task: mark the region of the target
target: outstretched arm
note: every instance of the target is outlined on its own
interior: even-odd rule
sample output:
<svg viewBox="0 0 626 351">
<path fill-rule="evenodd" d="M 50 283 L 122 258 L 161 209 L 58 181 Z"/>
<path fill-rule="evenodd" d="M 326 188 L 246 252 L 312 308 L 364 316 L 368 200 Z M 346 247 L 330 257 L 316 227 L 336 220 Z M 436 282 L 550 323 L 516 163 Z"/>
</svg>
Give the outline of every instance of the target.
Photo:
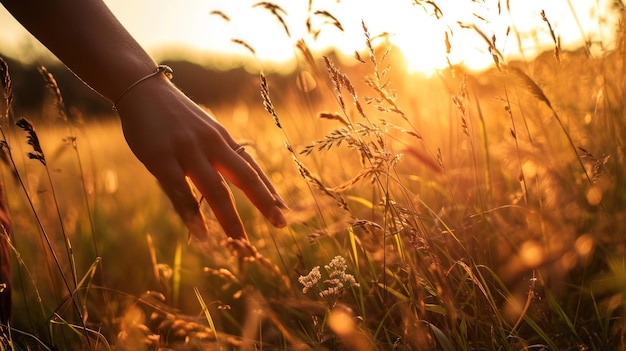
<svg viewBox="0 0 626 351">
<path fill-rule="evenodd" d="M 90 87 L 112 102 L 116 102 L 126 140 L 134 153 L 157 179 L 195 238 L 203 241 L 209 233 L 185 177 L 190 178 L 206 199 L 227 235 L 236 238 L 247 238 L 244 228 L 235 206 L 225 178 L 241 189 L 258 209 L 276 226 L 282 227 L 287 224 L 282 212 L 285 206 L 266 175 L 247 152 L 236 152 L 239 146 L 226 129 L 182 93 L 161 73 L 143 81 L 119 97 L 129 86 L 156 70 L 157 65 L 125 29 L 101 0 L 0 0 L 11 13 L 70 69 Z"/>
</svg>

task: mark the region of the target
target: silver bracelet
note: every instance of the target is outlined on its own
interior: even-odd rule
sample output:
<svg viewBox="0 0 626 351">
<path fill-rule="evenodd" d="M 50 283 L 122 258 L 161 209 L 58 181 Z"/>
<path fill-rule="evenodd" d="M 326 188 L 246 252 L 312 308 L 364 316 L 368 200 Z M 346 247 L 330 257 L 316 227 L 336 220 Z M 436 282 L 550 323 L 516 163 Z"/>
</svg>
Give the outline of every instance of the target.
<svg viewBox="0 0 626 351">
<path fill-rule="evenodd" d="M 115 112 L 117 110 L 117 106 L 119 102 L 123 97 L 127 93 L 133 88 L 138 85 L 142 82 L 163 72 L 167 78 L 171 80 L 173 77 L 173 72 L 172 68 L 166 65 L 158 65 L 155 71 L 141 78 L 132 84 L 124 90 L 119 95 L 112 106 L 112 108 Z"/>
</svg>

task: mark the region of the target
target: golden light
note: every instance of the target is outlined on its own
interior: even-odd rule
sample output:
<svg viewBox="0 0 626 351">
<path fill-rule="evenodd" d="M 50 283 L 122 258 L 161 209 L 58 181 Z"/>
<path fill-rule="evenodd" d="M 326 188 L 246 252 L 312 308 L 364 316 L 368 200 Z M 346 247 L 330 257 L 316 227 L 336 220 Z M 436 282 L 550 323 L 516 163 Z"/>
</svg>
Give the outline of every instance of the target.
<svg viewBox="0 0 626 351">
<path fill-rule="evenodd" d="M 334 309 L 330 315 L 328 319 L 328 325 L 335 333 L 341 337 L 344 337 L 349 335 L 355 331 L 356 327 L 351 316 L 343 310 L 339 309 Z"/>
<path fill-rule="evenodd" d="M 187 48 L 250 58 L 250 53 L 231 39 L 237 39 L 249 44 L 266 69 L 279 68 L 295 69 L 297 52 L 294 43 L 303 38 L 312 49 L 319 52 L 333 48 L 349 56 L 366 47 L 361 21 L 365 23 L 372 36 L 384 35 L 389 42 L 399 48 L 405 57 L 409 71 L 429 74 L 446 67 L 449 63 L 462 64 L 471 69 L 480 70 L 493 64 L 488 41 L 508 59 L 519 58 L 530 60 L 540 52 L 555 48 L 554 38 L 564 50 L 578 48 L 587 43 L 590 49 L 610 49 L 619 17 L 618 10 L 611 9 L 611 0 L 571 0 L 549 1 L 532 0 L 440 1 L 405 0 L 313 0 L 309 10 L 309 1 L 277 0 L 269 2 L 279 6 L 284 25 L 256 0 L 187 0 L 181 3 L 164 0 L 104 0 L 107 4 L 139 42 L 151 52 L 163 52 L 169 47 Z M 0 35 L 0 44 L 8 50 L 25 48 L 23 42 L 27 34 L 1 7 L 0 18 L 3 23 L 3 31 Z M 322 10 L 338 19 L 343 31 L 329 22 L 329 18 L 315 13 Z M 307 29 L 306 22 L 309 17 L 315 30 L 321 30 L 315 39 Z M 225 13 L 227 19 L 211 13 Z M 548 22 L 542 20 L 542 10 Z"/>
<path fill-rule="evenodd" d="M 591 186 L 593 187 L 590 187 L 586 194 L 586 198 L 589 205 L 594 206 L 598 206 L 602 201 L 603 194 L 601 189 L 600 188 L 596 186 Z"/>
<path fill-rule="evenodd" d="M 575 248 L 578 254 L 583 257 L 586 257 L 592 254 L 596 244 L 594 239 L 590 234 L 585 234 L 577 238 L 575 242 Z"/>
<path fill-rule="evenodd" d="M 373 38 L 382 34 L 389 42 L 400 49 L 406 59 L 408 71 L 430 74 L 451 64 L 462 64 L 471 69 L 480 70 L 494 64 L 489 48 L 490 43 L 507 58 L 520 58 L 531 59 L 540 52 L 552 49 L 558 44 L 564 50 L 577 48 L 586 43 L 602 42 L 602 48 L 609 48 L 617 21 L 617 13 L 611 10 L 609 0 L 587 1 L 583 0 L 543 1 L 439 1 L 431 2 L 410 0 L 380 1 L 345 0 L 341 1 L 312 1 L 312 7 L 308 9 L 308 1 L 273 1 L 285 12 L 277 11 L 284 23 L 255 0 L 225 1 L 191 0 L 177 7 L 163 3 L 160 10 L 172 9 L 148 40 L 155 43 L 167 41 L 191 46 L 198 49 L 248 55 L 245 48 L 235 44 L 232 39 L 242 40 L 253 48 L 259 60 L 283 67 L 294 68 L 296 55 L 295 42 L 303 38 L 313 50 L 321 51 L 333 48 L 349 56 L 366 47 L 362 24 L 364 22 Z M 324 11 L 335 17 L 342 26 L 343 31 L 329 23 L 328 17 L 315 15 L 315 11 Z M 305 25 L 308 17 L 320 35 L 314 38 Z M 158 16 L 155 9 L 160 5 L 152 3 L 151 16 Z M 229 19 L 209 15 L 216 12 L 225 14 Z M 109 0 L 110 6 L 117 8 L 117 0 Z M 127 19 L 131 25 L 137 20 Z"/>
<path fill-rule="evenodd" d="M 545 257 L 545 252 L 541 245 L 537 242 L 529 240 L 522 244 L 520 250 L 519 257 L 522 263 L 529 268 L 533 268 L 537 267 L 543 263 Z"/>
</svg>

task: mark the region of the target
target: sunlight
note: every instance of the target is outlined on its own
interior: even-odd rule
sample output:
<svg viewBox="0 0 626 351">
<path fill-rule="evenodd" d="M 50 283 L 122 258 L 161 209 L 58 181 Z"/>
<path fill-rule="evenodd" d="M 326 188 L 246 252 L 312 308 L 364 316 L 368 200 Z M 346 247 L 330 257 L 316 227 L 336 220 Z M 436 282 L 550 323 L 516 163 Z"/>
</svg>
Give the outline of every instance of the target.
<svg viewBox="0 0 626 351">
<path fill-rule="evenodd" d="M 142 6 L 139 1 L 132 6 L 118 0 L 108 0 L 108 4 L 129 26 L 131 31 L 148 47 L 170 44 L 183 45 L 202 50 L 249 56 L 252 48 L 259 61 L 294 68 L 296 54 L 295 43 L 303 38 L 313 50 L 320 52 L 333 48 L 351 57 L 354 52 L 366 48 L 362 24 L 363 20 L 373 38 L 384 38 L 401 50 L 405 57 L 408 71 L 430 74 L 451 64 L 462 64 L 473 70 L 483 70 L 494 63 L 487 42 L 495 40 L 495 46 L 506 58 L 531 59 L 542 51 L 554 49 L 555 44 L 547 22 L 543 21 L 541 14 L 543 9 L 562 50 L 578 48 L 585 43 L 597 44 L 604 49 L 609 49 L 618 16 L 611 12 L 610 0 L 514 1 L 507 2 L 510 7 L 500 1 L 465 1 L 445 2 L 405 1 L 365 1 L 353 0 L 312 2 L 311 13 L 325 11 L 333 16 L 341 23 L 343 32 L 327 17 L 313 14 L 310 19 L 314 31 L 320 31 L 317 37 L 307 30 L 306 22 L 309 11 L 307 1 L 274 1 L 284 12 L 277 12 L 284 21 L 284 27 L 275 15 L 255 0 L 236 1 L 200 0 L 188 0 L 184 6 L 174 7 L 165 0 L 159 0 L 149 6 Z M 149 16 L 135 16 L 139 10 L 147 12 Z M 249 47 L 235 43 L 235 38 Z M 159 26 L 152 25 L 159 17 Z"/>
<path fill-rule="evenodd" d="M 106 0 L 109 5 L 157 63 L 172 65 L 181 94 L 164 89 L 163 81 L 153 80 L 128 98 L 128 114 L 120 114 L 59 62 L 42 62 L 32 37 L 17 29 L 0 8 L 0 49 L 21 59 L 0 61 L 0 145 L 5 157 L 0 187 L 0 296 L 0 348 L 72 350 L 100 348 L 115 349 L 362 350 L 395 349 L 400 350 L 465 349 L 626 350 L 626 262 L 623 251 L 626 240 L 626 158 L 622 157 L 626 132 L 625 27 L 616 23 L 624 16 L 606 0 L 279 0 L 280 10 L 257 0 Z M 203 241 L 191 240 L 187 210 L 176 211 L 180 190 L 169 191 L 134 154 L 129 141 L 148 140 L 146 158 L 162 160 L 161 168 L 183 180 L 182 166 L 200 168 L 233 191 L 213 191 L 211 185 L 191 187 L 189 208 L 200 211 L 211 233 Z M 113 45 L 103 65 L 88 59 L 89 72 L 115 70 L 137 56 Z M 219 221 L 222 205 L 240 219 L 247 234 L 239 237 Z M 303 60 L 295 44 L 302 43 L 328 60 Z M 155 111 L 165 105 L 179 117 L 160 126 Z M 197 104 L 181 109 L 159 98 L 186 96 Z M 74 46 L 62 51 L 90 57 L 103 51 Z M 138 125 L 143 137 L 127 140 L 129 124 Z M 254 179 L 263 181 L 257 196 L 244 185 Z M 116 81 L 132 81 L 134 73 L 120 68 Z M 492 68 L 494 51 L 506 61 L 499 70 Z M 174 135 L 196 137 L 170 145 Z M 285 210 L 286 224 L 276 218 L 277 207 Z M 151 71 L 134 83 L 129 89 L 154 76 Z M 374 43 L 375 56 L 368 52 L 366 37 Z M 220 57 L 231 66 L 212 65 Z M 293 69 L 283 76 L 276 74 L 279 68 Z M 210 120 L 211 129 L 194 128 Z M 153 133 L 170 128 L 172 134 Z M 193 125 L 184 122 L 191 112 Z"/>
<path fill-rule="evenodd" d="M 473 70 L 481 70 L 494 64 L 487 41 L 495 40 L 495 46 L 507 59 L 532 59 L 541 52 L 554 49 L 555 44 L 547 22 L 542 20 L 541 11 L 545 11 L 546 17 L 562 50 L 574 50 L 586 44 L 592 53 L 601 53 L 613 47 L 615 29 L 619 17 L 610 0 L 508 1 L 445 1 L 435 2 L 415 0 L 377 1 L 346 0 L 338 1 L 323 0 L 313 1 L 310 13 L 307 1 L 278 1 L 263 3 L 256 0 L 223 1 L 219 0 L 188 0 L 180 5 L 167 0 L 137 0 L 129 3 L 123 0 L 105 0 L 107 4 L 138 41 L 151 52 L 163 52 L 175 48 L 199 50 L 207 53 L 224 54 L 251 59 L 250 48 L 254 50 L 256 58 L 266 68 L 292 69 L 296 67 L 296 42 L 302 38 L 311 49 L 323 53 L 331 48 L 351 57 L 355 51 L 366 49 L 362 21 L 366 24 L 372 37 L 382 38 L 399 47 L 406 59 L 408 71 L 430 74 L 451 64 L 462 64 Z M 25 44 L 34 40 L 0 7 L 0 18 L 4 26 L 0 39 L 0 45 L 9 51 L 24 51 L 24 55 L 32 55 L 33 47 Z M 284 12 L 279 12 L 285 23 L 285 27 L 263 4 L 276 3 Z M 334 25 L 329 17 L 314 13 L 323 10 L 337 19 L 343 30 Z M 309 12 L 313 31 L 320 31 L 316 37 L 307 29 L 306 22 Z M 249 48 L 236 43 L 234 39 L 246 44 Z"/>
</svg>

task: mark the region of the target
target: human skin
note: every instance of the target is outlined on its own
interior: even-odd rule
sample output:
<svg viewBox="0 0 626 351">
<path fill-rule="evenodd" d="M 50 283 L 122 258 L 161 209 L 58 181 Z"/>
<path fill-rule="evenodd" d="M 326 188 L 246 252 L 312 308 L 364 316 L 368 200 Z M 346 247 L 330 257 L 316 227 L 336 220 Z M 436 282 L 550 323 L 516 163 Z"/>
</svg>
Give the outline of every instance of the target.
<svg viewBox="0 0 626 351">
<path fill-rule="evenodd" d="M 241 189 L 249 199 L 274 226 L 283 227 L 287 224 L 283 211 L 286 206 L 267 176 L 247 151 L 235 152 L 239 145 L 222 125 L 180 91 L 161 72 L 126 91 L 132 84 L 155 71 L 157 64 L 132 37 L 101 0 L 0 0 L 7 10 L 73 72 L 89 86 L 111 102 L 115 102 L 126 141 L 135 155 L 158 180 L 195 240 L 204 241 L 209 234 L 197 202 L 186 179 L 190 179 L 205 198 L 226 234 L 235 239 L 248 239 L 242 221 L 236 210 L 233 198 L 225 179 Z"/>
</svg>

